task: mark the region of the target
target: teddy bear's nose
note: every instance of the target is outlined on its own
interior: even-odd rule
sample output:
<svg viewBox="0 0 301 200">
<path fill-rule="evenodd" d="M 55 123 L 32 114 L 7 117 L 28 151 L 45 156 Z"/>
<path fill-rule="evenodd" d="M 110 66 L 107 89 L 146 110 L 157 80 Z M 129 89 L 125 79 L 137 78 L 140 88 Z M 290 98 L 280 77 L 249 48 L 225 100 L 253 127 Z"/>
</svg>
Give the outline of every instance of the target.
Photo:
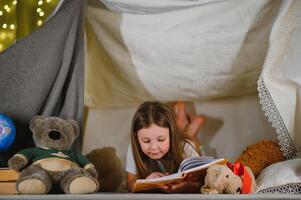
<svg viewBox="0 0 301 200">
<path fill-rule="evenodd" d="M 49 131 L 49 136 L 51 139 L 56 140 L 60 139 L 61 135 L 61 133 L 57 131 L 51 131 L 50 133 Z"/>
</svg>

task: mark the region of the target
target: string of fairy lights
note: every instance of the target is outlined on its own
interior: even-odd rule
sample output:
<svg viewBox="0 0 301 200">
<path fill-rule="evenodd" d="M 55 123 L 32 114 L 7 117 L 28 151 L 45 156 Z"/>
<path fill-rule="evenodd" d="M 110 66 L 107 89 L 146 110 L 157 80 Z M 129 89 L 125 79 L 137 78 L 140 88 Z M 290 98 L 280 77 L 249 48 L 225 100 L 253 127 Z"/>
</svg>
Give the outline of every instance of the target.
<svg viewBox="0 0 301 200">
<path fill-rule="evenodd" d="M 3 51 L 11 45 L 17 40 L 29 34 L 33 31 L 40 26 L 42 26 L 44 21 L 46 20 L 48 16 L 57 4 L 59 0 L 0 0 L 0 52 Z"/>
</svg>

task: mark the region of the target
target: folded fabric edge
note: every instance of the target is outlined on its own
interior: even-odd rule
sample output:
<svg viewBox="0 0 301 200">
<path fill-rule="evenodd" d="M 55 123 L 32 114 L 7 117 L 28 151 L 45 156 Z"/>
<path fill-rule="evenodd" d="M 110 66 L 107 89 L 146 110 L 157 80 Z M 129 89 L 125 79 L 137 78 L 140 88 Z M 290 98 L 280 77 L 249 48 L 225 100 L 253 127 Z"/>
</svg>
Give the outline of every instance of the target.
<svg viewBox="0 0 301 200">
<path fill-rule="evenodd" d="M 293 143 L 288 131 L 280 114 L 277 108 L 265 83 L 263 79 L 263 77 L 260 77 L 257 83 L 258 85 L 257 89 L 258 91 L 259 102 L 262 106 L 262 110 L 265 112 L 265 116 L 268 117 L 268 121 L 272 123 L 272 127 L 276 129 L 277 138 L 284 157 L 287 159 L 291 159 L 295 157 L 296 157 L 297 153 L 296 147 Z"/>
</svg>

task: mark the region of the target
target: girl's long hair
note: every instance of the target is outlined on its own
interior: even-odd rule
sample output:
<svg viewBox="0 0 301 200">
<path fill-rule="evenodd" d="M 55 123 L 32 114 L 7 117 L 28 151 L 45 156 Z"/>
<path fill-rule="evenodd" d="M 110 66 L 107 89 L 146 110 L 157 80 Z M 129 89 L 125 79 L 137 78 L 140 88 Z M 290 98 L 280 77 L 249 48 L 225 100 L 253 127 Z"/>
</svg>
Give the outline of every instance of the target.
<svg viewBox="0 0 301 200">
<path fill-rule="evenodd" d="M 176 172 L 183 158 L 184 136 L 177 130 L 175 116 L 172 110 L 165 104 L 158 102 L 153 102 L 146 102 L 139 106 L 133 118 L 131 129 L 131 142 L 133 151 L 133 155 L 137 166 L 137 171 L 139 178 L 145 178 L 151 173 L 156 171 L 156 167 L 154 166 L 154 162 L 148 156 L 143 153 L 139 143 L 137 134 L 140 129 L 149 128 L 152 124 L 156 124 L 158 126 L 169 129 L 170 143 L 170 148 L 168 153 L 162 159 L 164 163 L 167 172 L 172 173 Z"/>
</svg>

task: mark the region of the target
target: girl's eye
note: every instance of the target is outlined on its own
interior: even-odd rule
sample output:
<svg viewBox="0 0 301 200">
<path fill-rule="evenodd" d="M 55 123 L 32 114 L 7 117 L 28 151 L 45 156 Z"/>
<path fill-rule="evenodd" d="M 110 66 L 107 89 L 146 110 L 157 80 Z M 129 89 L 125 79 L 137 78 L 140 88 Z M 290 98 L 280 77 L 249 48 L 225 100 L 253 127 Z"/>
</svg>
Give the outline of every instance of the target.
<svg viewBox="0 0 301 200">
<path fill-rule="evenodd" d="M 142 142 L 144 143 L 149 143 L 150 141 L 149 140 L 145 140 L 145 141 Z"/>
<path fill-rule="evenodd" d="M 164 142 L 165 140 L 165 138 L 161 138 L 157 140 L 160 142 Z"/>
</svg>

